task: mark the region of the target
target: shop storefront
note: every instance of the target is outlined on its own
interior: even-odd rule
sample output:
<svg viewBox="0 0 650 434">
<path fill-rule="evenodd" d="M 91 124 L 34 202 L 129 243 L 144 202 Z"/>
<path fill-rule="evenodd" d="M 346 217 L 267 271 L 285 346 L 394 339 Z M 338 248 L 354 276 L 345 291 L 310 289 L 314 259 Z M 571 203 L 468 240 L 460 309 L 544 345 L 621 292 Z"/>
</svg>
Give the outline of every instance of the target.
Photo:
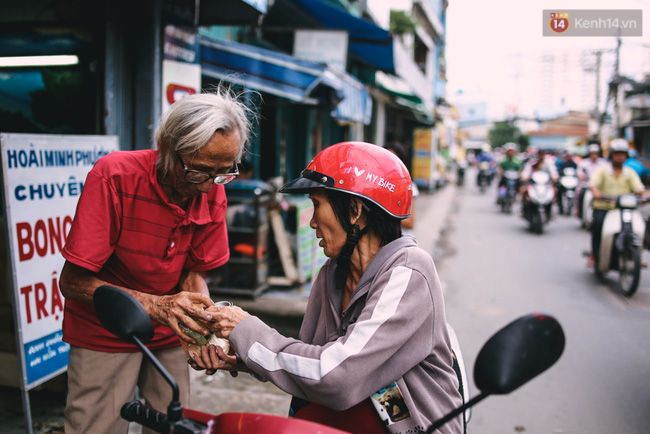
<svg viewBox="0 0 650 434">
<path fill-rule="evenodd" d="M 248 215 L 253 223 L 245 230 L 230 234 L 235 257 L 228 266 L 216 274 L 215 291 L 256 295 L 268 285 L 293 286 L 305 283 L 311 275 L 313 251 L 313 231 L 304 232 L 304 215 L 310 214 L 311 202 L 305 198 L 267 197 L 267 190 L 274 190 L 285 181 L 296 176 L 322 148 L 336 142 L 352 139 L 355 125 L 370 123 L 372 102 L 363 84 L 348 74 L 319 63 L 297 58 L 288 54 L 252 45 L 203 36 L 199 39 L 203 87 L 208 88 L 223 82 L 230 84 L 241 90 L 257 113 L 253 142 L 247 157 L 255 180 L 248 182 L 235 182 L 227 191 L 230 203 L 242 209 L 235 217 Z M 233 278 L 246 268 L 254 280 L 237 282 Z M 256 232 L 256 227 L 264 228 L 262 232 Z"/>
<path fill-rule="evenodd" d="M 299 59 L 283 53 L 245 44 L 201 37 L 201 64 L 204 87 L 222 80 L 255 92 L 258 96 L 253 103 L 259 110 L 259 127 L 250 154 L 253 166 L 258 170 L 257 174 L 262 180 L 279 175 L 285 179 L 296 176 L 322 147 L 338 141 L 350 139 L 349 125 L 356 123 L 369 124 L 372 102 L 363 84 L 346 73 L 334 70 L 322 64 Z"/>
<path fill-rule="evenodd" d="M 197 26 L 215 24 L 225 18 L 224 9 L 238 16 L 239 24 L 255 24 L 267 8 L 267 0 L 203 0 L 199 3 L 195 0 L 144 0 L 133 2 L 122 0 L 100 0 L 91 2 L 35 0 L 28 2 L 2 2 L 0 9 L 0 133 L 26 133 L 38 135 L 32 143 L 44 146 L 42 155 L 48 154 L 48 147 L 69 148 L 72 155 L 76 155 L 73 142 L 78 138 L 85 142 L 109 140 L 111 150 L 147 149 L 153 146 L 151 138 L 156 122 L 170 100 L 189 90 L 175 78 L 185 79 L 182 68 L 192 64 L 186 56 L 193 51 L 176 51 L 180 58 L 170 59 L 167 43 L 173 42 L 168 29 L 189 29 L 195 32 Z M 1 259 L 0 322 L 4 330 L 0 359 L 5 369 L 0 377 L 0 383 L 23 388 L 26 424 L 31 433 L 29 389 L 66 370 L 66 364 L 48 351 L 38 359 L 28 359 L 22 344 L 34 341 L 33 351 L 42 348 L 38 339 L 45 339 L 42 349 L 51 344 L 57 353 L 57 323 L 47 329 L 48 335 L 28 334 L 19 339 L 18 332 L 32 330 L 35 320 L 60 321 L 61 313 L 55 298 L 55 278 L 41 279 L 30 286 L 21 284 L 21 298 L 15 298 L 14 278 L 18 269 L 12 265 L 12 258 L 20 253 L 16 248 L 16 230 L 10 232 L 8 225 L 12 217 L 5 209 L 11 198 L 6 192 L 16 180 L 3 173 L 1 191 L 0 223 L 3 232 L 0 238 Z M 17 223 L 24 223 L 23 239 L 28 227 L 41 232 L 37 247 L 45 254 L 42 242 L 63 238 L 45 235 L 51 220 L 53 230 L 57 229 L 56 222 L 65 220 L 65 216 L 49 216 L 58 210 L 42 205 L 43 213 L 31 212 Z M 48 172 L 37 168 L 39 153 L 35 160 L 27 162 L 36 176 L 27 191 L 48 198 L 63 191 L 63 181 L 44 180 Z M 4 140 L 2 162 L 8 173 L 11 141 Z M 76 181 L 70 184 L 78 192 L 82 187 L 85 175 L 75 175 Z M 67 204 L 65 214 L 69 219 L 74 213 L 74 204 Z M 162 67 L 166 60 L 177 62 L 172 69 Z M 42 372 L 36 368 L 49 365 L 53 368 Z M 31 317 L 19 317 L 21 309 Z M 92 168 L 92 161 L 87 159 L 86 169 Z M 21 318 L 28 322 L 31 328 L 25 328 Z M 200 72 L 195 81 L 200 86 Z M 174 31 L 173 37 L 183 33 Z"/>
</svg>

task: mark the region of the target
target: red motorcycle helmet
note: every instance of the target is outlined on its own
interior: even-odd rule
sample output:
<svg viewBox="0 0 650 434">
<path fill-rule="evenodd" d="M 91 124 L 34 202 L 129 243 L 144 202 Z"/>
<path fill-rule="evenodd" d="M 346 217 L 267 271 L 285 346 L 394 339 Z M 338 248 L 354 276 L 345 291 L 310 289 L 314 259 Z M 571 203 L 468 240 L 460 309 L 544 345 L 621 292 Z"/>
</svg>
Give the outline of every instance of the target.
<svg viewBox="0 0 650 434">
<path fill-rule="evenodd" d="M 395 154 L 379 146 L 369 143 L 349 141 L 336 144 L 328 147 L 316 155 L 302 173 L 300 177 L 288 183 L 279 190 L 281 193 L 304 194 L 315 188 L 323 188 L 345 192 L 371 201 L 391 216 L 400 219 L 404 219 L 410 216 L 413 190 L 411 178 L 407 168 Z"/>
</svg>

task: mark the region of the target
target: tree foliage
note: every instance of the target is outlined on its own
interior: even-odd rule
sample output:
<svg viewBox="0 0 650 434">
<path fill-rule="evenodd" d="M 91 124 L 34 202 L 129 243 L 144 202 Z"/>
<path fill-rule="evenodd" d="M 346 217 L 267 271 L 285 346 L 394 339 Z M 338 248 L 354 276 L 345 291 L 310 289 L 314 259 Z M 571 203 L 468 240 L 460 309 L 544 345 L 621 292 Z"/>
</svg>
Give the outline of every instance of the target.
<svg viewBox="0 0 650 434">
<path fill-rule="evenodd" d="M 398 10 L 390 9 L 390 18 L 389 29 L 392 34 L 400 36 L 404 34 L 413 34 L 416 29 L 416 25 L 412 18 L 406 11 L 402 10 Z"/>
<path fill-rule="evenodd" d="M 490 144 L 493 148 L 500 147 L 509 142 L 513 142 L 518 144 L 520 151 L 524 151 L 529 144 L 529 139 L 527 135 L 521 133 L 521 131 L 515 126 L 505 121 L 501 121 L 495 123 L 488 133 L 488 139 Z"/>
</svg>

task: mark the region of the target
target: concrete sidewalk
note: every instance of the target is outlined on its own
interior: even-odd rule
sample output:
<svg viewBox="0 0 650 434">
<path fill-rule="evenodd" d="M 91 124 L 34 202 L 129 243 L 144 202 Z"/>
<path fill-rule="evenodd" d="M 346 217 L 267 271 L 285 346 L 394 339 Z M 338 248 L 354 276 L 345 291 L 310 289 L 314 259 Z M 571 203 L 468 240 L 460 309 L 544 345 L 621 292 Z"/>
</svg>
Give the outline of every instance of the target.
<svg viewBox="0 0 650 434">
<path fill-rule="evenodd" d="M 235 297 L 224 295 L 224 297 L 248 312 L 259 317 L 270 325 L 276 328 L 281 332 L 291 336 L 295 334 L 296 325 L 298 328 L 304 314 L 309 294 L 309 289 L 279 289 L 275 288 L 266 291 L 255 299 Z M 445 227 L 447 217 L 450 211 L 457 190 L 453 182 L 431 193 L 420 193 L 415 199 L 415 223 L 414 232 L 418 245 L 434 257 L 434 253 L 441 234 Z"/>
<path fill-rule="evenodd" d="M 415 226 L 414 231 L 419 246 L 433 256 L 440 237 L 446 226 L 446 222 L 457 192 L 456 184 L 451 183 L 434 192 L 429 194 L 421 194 L 416 198 L 415 207 Z"/>
</svg>

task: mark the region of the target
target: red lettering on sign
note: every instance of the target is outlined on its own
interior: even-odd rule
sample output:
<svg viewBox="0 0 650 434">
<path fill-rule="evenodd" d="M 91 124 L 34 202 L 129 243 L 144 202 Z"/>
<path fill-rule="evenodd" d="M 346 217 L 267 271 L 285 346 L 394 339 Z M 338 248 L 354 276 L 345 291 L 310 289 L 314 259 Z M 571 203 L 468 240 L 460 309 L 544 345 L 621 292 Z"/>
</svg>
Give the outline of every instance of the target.
<svg viewBox="0 0 650 434">
<path fill-rule="evenodd" d="M 31 226 L 27 223 L 17 223 L 16 227 L 16 231 L 18 242 L 19 257 L 19 261 L 24 261 L 28 260 L 32 258 L 34 253 L 34 249 L 33 245 L 31 241 L 32 235 L 32 231 Z M 26 246 L 27 250 L 24 250 Z"/>
<path fill-rule="evenodd" d="M 180 97 L 196 93 L 196 90 L 190 87 L 172 83 L 167 86 L 166 93 L 166 98 L 168 103 L 172 104 L 181 98 Z"/>
<path fill-rule="evenodd" d="M 31 309 L 30 298 L 29 296 L 32 290 L 33 289 L 31 285 L 29 286 L 21 287 L 20 290 L 21 294 L 23 294 L 25 299 L 25 306 L 27 322 L 28 324 L 31 323 L 32 319 L 31 314 Z"/>
<path fill-rule="evenodd" d="M 52 275 L 51 287 L 46 287 L 45 283 L 38 282 L 33 285 L 24 286 L 20 288 L 20 293 L 24 296 L 25 316 L 28 325 L 34 320 L 34 316 L 38 320 L 54 315 L 57 321 L 59 318 L 58 312 L 64 312 L 63 298 L 58 287 L 58 278 L 56 270 Z M 32 309 L 35 309 L 36 316 Z"/>
<path fill-rule="evenodd" d="M 62 228 L 63 230 L 63 240 L 65 241 L 67 240 L 67 236 L 68 234 L 73 221 L 72 217 L 68 216 L 64 217 Z"/>
<path fill-rule="evenodd" d="M 51 313 L 56 315 L 56 311 L 57 307 L 63 313 L 64 308 L 60 291 L 58 287 L 58 280 L 56 274 L 52 279 L 52 296 L 51 309 Z M 58 315 L 56 318 L 58 319 Z"/>
<path fill-rule="evenodd" d="M 21 222 L 16 224 L 16 233 L 18 244 L 18 254 L 20 262 L 26 261 L 32 259 L 35 253 L 40 257 L 45 257 L 48 253 L 48 249 L 51 254 L 56 254 L 61 251 L 67 238 L 73 219 L 69 216 L 65 216 L 61 222 L 61 217 L 52 218 L 48 218 L 47 221 L 41 220 L 36 221 L 33 226 L 27 222 Z"/>
<path fill-rule="evenodd" d="M 37 319 L 41 319 L 48 316 L 48 313 L 45 306 L 47 295 L 47 290 L 44 284 L 39 282 L 35 286 L 36 309 L 37 313 Z"/>
<path fill-rule="evenodd" d="M 51 253 L 54 254 L 55 252 L 55 243 L 57 248 L 57 252 L 62 250 L 63 246 L 61 225 L 60 224 L 60 217 L 56 217 L 56 226 L 54 223 L 53 219 L 48 219 L 48 223 L 49 241 L 51 248 Z"/>
<path fill-rule="evenodd" d="M 47 254 L 48 246 L 48 242 L 47 229 L 44 220 L 38 220 L 35 225 L 34 238 L 36 249 L 37 254 L 41 257 L 43 257 Z"/>
</svg>

